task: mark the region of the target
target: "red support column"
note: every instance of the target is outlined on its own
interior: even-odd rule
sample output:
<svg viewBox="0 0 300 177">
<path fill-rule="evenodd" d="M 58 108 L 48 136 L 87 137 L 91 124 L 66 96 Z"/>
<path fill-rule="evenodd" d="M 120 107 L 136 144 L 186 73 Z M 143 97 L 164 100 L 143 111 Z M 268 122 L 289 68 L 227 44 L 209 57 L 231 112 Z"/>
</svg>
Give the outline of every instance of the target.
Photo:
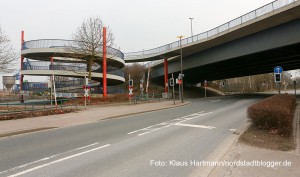
<svg viewBox="0 0 300 177">
<path fill-rule="evenodd" d="M 106 70 L 107 72 L 106 65 L 106 53 L 107 55 L 106 48 L 106 27 L 103 27 L 103 67 L 102 65 L 103 69 L 103 98 L 106 98 L 107 96 L 107 85 Z"/>
<path fill-rule="evenodd" d="M 166 59 L 168 58 L 164 59 L 164 81 L 165 93 L 168 93 L 168 85 L 167 87 L 168 83 L 168 59 Z"/>
<path fill-rule="evenodd" d="M 22 90 L 23 78 L 24 76 L 22 74 L 23 66 L 24 58 L 21 54 L 20 67 L 20 94 Z M 21 51 L 22 53 L 22 49 L 24 41 L 24 31 L 21 31 Z M 21 102 L 23 102 L 23 95 L 21 95 Z"/>
<path fill-rule="evenodd" d="M 50 60 L 52 66 L 53 64 L 53 57 L 50 57 Z"/>
</svg>

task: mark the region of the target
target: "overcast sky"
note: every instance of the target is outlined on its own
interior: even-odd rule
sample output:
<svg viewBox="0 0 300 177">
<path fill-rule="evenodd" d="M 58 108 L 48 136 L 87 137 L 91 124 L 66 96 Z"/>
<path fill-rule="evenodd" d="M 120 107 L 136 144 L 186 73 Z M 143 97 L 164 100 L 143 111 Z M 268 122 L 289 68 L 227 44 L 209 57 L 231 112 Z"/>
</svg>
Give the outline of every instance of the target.
<svg viewBox="0 0 300 177">
<path fill-rule="evenodd" d="M 2 29 L 7 35 L 18 53 L 20 50 L 20 41 L 21 31 L 25 30 L 25 41 L 40 39 L 71 39 L 71 35 L 84 20 L 90 17 L 100 17 L 106 25 L 110 27 L 116 38 L 115 42 L 117 46 L 124 53 L 145 50 L 153 48 L 176 41 L 179 34 L 188 37 L 191 35 L 191 24 L 190 17 L 194 18 L 193 23 L 193 30 L 194 34 L 202 33 L 258 8 L 268 3 L 272 2 L 272 0 L 183 0 L 87 0 L 0 0 L 0 25 Z"/>
</svg>

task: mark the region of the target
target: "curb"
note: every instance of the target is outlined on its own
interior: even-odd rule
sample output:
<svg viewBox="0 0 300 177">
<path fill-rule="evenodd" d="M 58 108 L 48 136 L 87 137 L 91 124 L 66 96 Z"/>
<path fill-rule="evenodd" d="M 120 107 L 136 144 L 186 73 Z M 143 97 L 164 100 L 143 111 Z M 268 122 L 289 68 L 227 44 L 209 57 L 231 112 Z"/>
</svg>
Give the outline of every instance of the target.
<svg viewBox="0 0 300 177">
<path fill-rule="evenodd" d="M 191 103 L 192 102 L 188 101 L 182 104 L 176 105 L 175 105 L 171 107 L 165 107 L 151 110 L 140 112 L 131 113 L 127 114 L 120 115 L 107 117 L 105 118 L 91 121 L 83 122 L 75 124 L 71 124 L 63 126 L 57 127 L 39 127 L 31 129 L 24 129 L 16 131 L 1 133 L 0 134 L 0 139 L 8 137 L 10 137 L 27 134 L 33 133 L 46 131 L 54 129 L 64 128 L 69 127 L 74 127 L 79 125 L 83 125 L 96 122 L 103 120 L 115 119 L 124 117 L 132 115 L 134 115 L 151 112 L 157 111 L 174 108 L 182 106 L 185 106 Z"/>
<path fill-rule="evenodd" d="M 154 110 L 150 110 L 141 112 L 132 113 L 116 116 L 107 117 L 99 120 L 96 121 L 98 121 L 112 119 L 120 118 L 123 117 L 127 116 L 140 114 L 145 113 L 153 112 L 162 110 L 176 108 L 176 107 L 185 106 L 189 104 L 190 104 L 189 100 L 188 102 L 178 105 L 173 106 L 171 107 L 167 107 L 159 108 Z"/>
<path fill-rule="evenodd" d="M 297 104 L 294 115 L 293 124 L 293 130 L 294 128 L 293 132 L 295 147 L 294 153 L 297 155 L 300 155 L 300 103 L 297 103 Z"/>
</svg>

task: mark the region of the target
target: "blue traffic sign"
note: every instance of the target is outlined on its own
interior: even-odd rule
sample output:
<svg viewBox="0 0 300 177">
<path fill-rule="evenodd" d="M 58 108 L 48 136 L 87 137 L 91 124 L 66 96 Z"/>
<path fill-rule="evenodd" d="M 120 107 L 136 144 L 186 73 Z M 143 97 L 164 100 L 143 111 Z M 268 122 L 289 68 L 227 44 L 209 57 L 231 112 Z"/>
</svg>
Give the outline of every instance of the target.
<svg viewBox="0 0 300 177">
<path fill-rule="evenodd" d="M 282 73 L 283 72 L 283 68 L 280 66 L 276 66 L 274 69 L 274 73 Z"/>
</svg>

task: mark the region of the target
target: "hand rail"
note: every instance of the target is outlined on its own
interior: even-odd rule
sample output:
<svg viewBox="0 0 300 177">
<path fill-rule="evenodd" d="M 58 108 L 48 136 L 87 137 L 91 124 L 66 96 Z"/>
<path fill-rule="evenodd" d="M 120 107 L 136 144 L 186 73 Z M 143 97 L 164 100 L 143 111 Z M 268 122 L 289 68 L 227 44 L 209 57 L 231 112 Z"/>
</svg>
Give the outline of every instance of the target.
<svg viewBox="0 0 300 177">
<path fill-rule="evenodd" d="M 75 47 L 79 45 L 73 40 L 55 39 L 39 39 L 37 40 L 33 40 L 24 42 L 22 45 L 22 50 L 30 49 L 43 48 L 62 48 Z M 107 54 L 114 56 L 116 56 L 122 59 L 124 59 L 124 54 L 119 50 L 111 47 L 107 47 Z M 100 45 L 99 48 L 96 50 L 100 51 L 101 54 L 102 52 L 102 48 Z"/>
<path fill-rule="evenodd" d="M 59 63 L 55 63 L 51 65 L 51 63 L 50 62 L 38 61 L 31 61 L 30 68 L 27 63 L 28 62 L 24 62 L 22 68 L 24 70 L 55 70 L 72 71 L 76 71 L 85 72 L 86 70 L 86 65 L 84 64 L 75 64 L 63 63 L 65 64 Z M 107 67 L 107 74 L 116 75 L 122 77 L 124 77 L 125 76 L 124 71 L 117 68 L 111 67 Z M 102 68 L 100 68 L 92 70 L 92 72 L 98 73 L 102 73 Z"/>
<path fill-rule="evenodd" d="M 249 21 L 286 6 L 293 3 L 297 1 L 298 0 L 277 0 L 270 3 L 250 12 L 244 15 L 230 21 L 215 28 L 205 32 L 186 38 L 182 39 L 182 47 L 184 47 L 193 43 L 197 43 L 206 41 L 210 38 L 220 34 L 221 33 L 237 26 L 239 26 Z M 155 56 L 166 53 L 166 52 L 174 50 L 179 49 L 180 46 L 179 41 L 174 41 L 176 42 L 171 43 L 155 48 L 152 49 L 135 52 L 133 52 L 125 53 L 125 60 L 135 59 L 146 58 Z"/>
</svg>

